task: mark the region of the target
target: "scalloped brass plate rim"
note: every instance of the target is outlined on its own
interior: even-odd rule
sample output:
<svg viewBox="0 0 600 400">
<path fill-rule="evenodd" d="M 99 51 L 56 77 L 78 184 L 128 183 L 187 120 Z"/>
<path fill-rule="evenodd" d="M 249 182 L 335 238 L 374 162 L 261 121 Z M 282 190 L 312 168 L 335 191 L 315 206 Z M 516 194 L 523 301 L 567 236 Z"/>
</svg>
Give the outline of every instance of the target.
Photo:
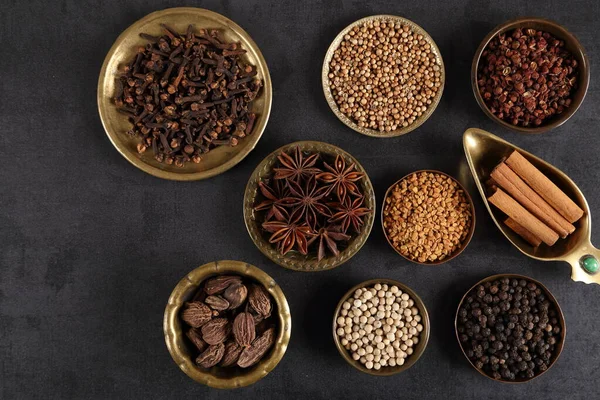
<svg viewBox="0 0 600 400">
<path fill-rule="evenodd" d="M 243 209 L 244 221 L 248 232 L 252 240 L 258 249 L 273 262 L 283 267 L 291 270 L 308 272 L 328 270 L 337 267 L 346 262 L 356 254 L 366 242 L 374 224 L 376 209 L 376 201 L 373 186 L 366 171 L 359 161 L 343 149 L 329 143 L 314 141 L 298 141 L 283 146 L 271 153 L 260 162 L 251 175 L 247 184 L 244 195 Z M 253 208 L 258 191 L 258 182 L 271 173 L 271 168 L 280 153 L 288 151 L 299 145 L 302 150 L 314 151 L 331 155 L 341 155 L 348 161 L 356 164 L 356 170 L 365 174 L 361 184 L 365 198 L 365 203 L 372 211 L 366 219 L 362 230 L 337 257 L 329 256 L 317 262 L 316 257 L 306 258 L 298 254 L 282 256 L 262 235 L 261 229 L 257 224 Z"/>
</svg>

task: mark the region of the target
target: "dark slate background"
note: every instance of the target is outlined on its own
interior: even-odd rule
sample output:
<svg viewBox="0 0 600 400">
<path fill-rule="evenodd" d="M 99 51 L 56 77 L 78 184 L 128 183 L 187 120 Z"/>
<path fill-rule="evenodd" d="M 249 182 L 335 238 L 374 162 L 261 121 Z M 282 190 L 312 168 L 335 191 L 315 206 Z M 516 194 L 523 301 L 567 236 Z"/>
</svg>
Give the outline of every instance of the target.
<svg viewBox="0 0 600 400">
<path fill-rule="evenodd" d="M 526 398 L 546 399 L 597 398 L 599 389 L 600 347 L 600 286 L 571 282 L 568 264 L 530 260 L 514 249 L 493 224 L 466 172 L 461 138 L 466 127 L 478 127 L 492 131 L 560 167 L 579 184 L 596 216 L 600 219 L 600 169 L 598 133 L 600 38 L 596 28 L 600 13 L 598 1 L 433 1 L 189 1 L 3 1 L 0 10 L 0 318 L 0 399 L 266 398 Z M 112 147 L 101 126 L 96 106 L 96 85 L 101 63 L 116 37 L 130 24 L 154 10 L 184 5 L 202 7 L 224 14 L 245 28 L 259 45 L 270 67 L 274 89 L 272 117 L 257 148 L 234 169 L 207 181 L 182 183 L 160 180 L 135 169 Z M 389 248 L 377 222 L 363 250 L 344 266 L 324 273 L 302 273 L 285 270 L 269 261 L 253 246 L 242 220 L 243 189 L 254 167 L 269 153 L 288 142 L 307 139 L 324 141 L 340 146 L 360 160 L 371 177 L 379 202 L 388 186 L 406 173 L 426 167 L 464 176 L 477 207 L 477 228 L 471 244 L 460 257 L 438 268 L 421 267 L 404 261 Z M 251 387 L 225 393 L 192 382 L 172 361 L 163 340 L 162 317 L 168 296 L 179 279 L 196 266 L 219 259 L 238 259 L 254 264 L 273 276 L 286 294 L 294 318 L 290 346 L 279 366 L 268 377 Z M 368 138 L 346 128 L 329 109 L 321 91 L 320 71 L 325 51 L 336 34 L 349 23 L 364 16 L 383 13 L 401 15 L 423 26 L 436 40 L 445 60 L 447 81 L 442 101 L 429 121 L 409 135 L 388 140 Z M 487 119 L 475 103 L 469 81 L 471 60 L 478 43 L 495 25 L 524 14 L 557 19 L 578 37 L 591 57 L 592 77 L 589 93 L 578 113 L 564 126 L 538 137 L 508 132 Z M 565 313 L 569 333 L 562 356 L 548 374 L 526 385 L 502 385 L 476 374 L 461 353 L 453 333 L 453 316 L 461 295 L 480 278 L 503 272 L 521 273 L 541 280 L 557 297 Z M 340 296 L 354 284 L 376 277 L 395 278 L 412 287 L 424 300 L 431 314 L 432 330 L 428 348 L 417 364 L 405 373 L 387 378 L 370 377 L 351 368 L 337 353 L 331 335 L 331 315 Z M 595 228 L 592 235 L 600 242 L 600 229 Z"/>
</svg>

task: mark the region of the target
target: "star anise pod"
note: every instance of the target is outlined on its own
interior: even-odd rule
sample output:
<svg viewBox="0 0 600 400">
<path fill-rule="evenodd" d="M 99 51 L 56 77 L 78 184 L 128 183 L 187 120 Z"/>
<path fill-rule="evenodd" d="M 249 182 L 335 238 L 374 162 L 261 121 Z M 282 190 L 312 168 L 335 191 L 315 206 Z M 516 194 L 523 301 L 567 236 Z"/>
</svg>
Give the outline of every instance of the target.
<svg viewBox="0 0 600 400">
<path fill-rule="evenodd" d="M 330 218 L 332 214 L 328 206 L 322 201 L 328 192 L 328 188 L 323 186 L 320 188 L 314 175 L 307 179 L 303 186 L 294 181 L 288 181 L 288 187 L 291 195 L 285 199 L 287 205 L 294 207 L 291 217 L 292 221 L 303 217 L 307 225 L 314 228 L 317 221 L 317 213 Z"/>
<path fill-rule="evenodd" d="M 291 218 L 285 221 L 276 221 L 276 220 L 265 222 L 262 225 L 263 229 L 273 234 L 272 235 L 269 240 L 270 243 L 275 244 L 282 255 L 284 255 L 290 251 L 295 247 L 302 255 L 307 255 L 308 239 L 314 235 L 311 228 L 305 223 L 299 219 L 293 220 Z"/>
<path fill-rule="evenodd" d="M 259 190 L 266 199 L 254 207 L 254 211 L 261 211 L 268 210 L 265 219 L 267 221 L 275 217 L 276 220 L 281 221 L 287 218 L 288 214 L 285 208 L 287 200 L 287 196 L 289 192 L 282 180 L 274 180 L 272 188 L 262 181 L 259 182 Z"/>
<path fill-rule="evenodd" d="M 301 177 L 306 177 L 323 172 L 318 168 L 314 167 L 314 166 L 320 154 L 316 153 L 312 154 L 306 158 L 304 155 L 298 146 L 294 148 L 294 156 L 293 158 L 283 151 L 278 157 L 279 162 L 282 164 L 282 167 L 274 168 L 275 173 L 274 178 L 277 179 L 285 179 L 292 180 L 297 182 Z"/>
<path fill-rule="evenodd" d="M 355 232 L 359 232 L 363 224 L 363 220 L 362 217 L 370 213 L 370 209 L 363 206 L 364 197 L 358 197 L 353 199 L 349 196 L 347 196 L 342 203 L 336 205 L 337 212 L 329 219 L 329 222 L 340 223 L 343 232 L 346 233 L 351 224 Z"/>
<path fill-rule="evenodd" d="M 327 247 L 334 256 L 339 256 L 339 251 L 337 247 L 336 241 L 346 241 L 350 240 L 351 236 L 338 231 L 334 228 L 330 227 L 324 227 L 318 230 L 316 235 L 311 238 L 308 242 L 309 247 L 315 240 L 319 239 L 318 256 L 318 261 L 322 260 L 325 256 L 325 247 Z"/>
<path fill-rule="evenodd" d="M 335 160 L 334 167 L 331 166 L 324 162 L 323 164 L 328 171 L 323 172 L 317 175 L 317 179 L 329 185 L 331 191 L 335 191 L 337 197 L 340 202 L 343 202 L 348 192 L 357 196 L 361 196 L 359 189 L 355 183 L 363 177 L 365 174 L 354 170 L 356 165 L 353 163 L 346 168 L 346 162 L 342 156 L 338 155 Z"/>
</svg>

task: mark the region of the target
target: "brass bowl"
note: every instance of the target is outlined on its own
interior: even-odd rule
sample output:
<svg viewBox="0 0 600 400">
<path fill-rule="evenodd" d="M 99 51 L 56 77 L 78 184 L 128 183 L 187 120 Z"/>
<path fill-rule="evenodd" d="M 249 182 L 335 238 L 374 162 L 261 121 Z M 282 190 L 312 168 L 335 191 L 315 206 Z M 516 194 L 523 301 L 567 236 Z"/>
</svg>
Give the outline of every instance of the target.
<svg viewBox="0 0 600 400">
<path fill-rule="evenodd" d="M 591 243 L 591 211 L 584 195 L 574 182 L 563 172 L 551 164 L 520 148 L 486 131 L 476 128 L 469 128 L 463 134 L 463 144 L 466 158 L 475 182 L 484 204 L 497 227 L 508 240 L 522 253 L 532 258 L 543 261 L 565 261 L 571 265 L 571 280 L 580 282 L 600 284 L 600 275 L 598 271 L 588 270 L 585 262 L 593 262 L 597 266 L 600 262 L 600 251 Z M 508 157 L 515 149 L 528 160 L 570 197 L 576 204 L 584 210 L 584 214 L 582 218 L 574 223 L 576 230 L 565 239 L 560 239 L 551 247 L 543 243 L 539 246 L 533 247 L 519 236 L 502 222 L 505 218 L 503 213 L 495 207 L 491 207 L 487 199 L 486 184 L 492 170 L 504 157 Z"/>
<path fill-rule="evenodd" d="M 292 319 L 287 301 L 281 289 L 272 278 L 260 269 L 252 265 L 238 261 L 223 260 L 206 264 L 195 269 L 185 276 L 176 286 L 170 296 L 164 314 L 163 330 L 167 347 L 174 361 L 185 374 L 195 381 L 214 388 L 227 389 L 237 388 L 250 385 L 260 380 L 276 367 L 285 354 L 290 339 Z M 191 299 L 201 283 L 208 278 L 223 274 L 236 274 L 259 283 L 269 292 L 274 300 L 277 313 L 278 331 L 273 348 L 255 365 L 247 369 L 214 367 L 208 370 L 197 367 L 192 356 L 191 346 L 188 342 L 182 329 L 182 325 L 179 314 L 183 304 Z"/>
<path fill-rule="evenodd" d="M 415 23 L 405 18 L 391 15 L 375 15 L 363 18 L 356 21 L 344 28 L 336 37 L 331 44 L 326 53 L 322 68 L 322 85 L 325 97 L 331 109 L 341 122 L 355 131 L 368 136 L 383 138 L 394 137 L 406 134 L 416 129 L 424 123 L 434 112 L 442 96 L 445 82 L 445 71 L 443 59 L 440 51 L 432 37 L 421 27 Z M 340 111 L 330 89 L 329 70 L 329 66 L 335 51 L 339 46 L 343 40 L 344 36 L 356 26 L 360 26 L 367 22 L 377 20 L 384 21 L 391 21 L 410 26 L 412 31 L 422 35 L 431 47 L 432 52 L 436 55 L 436 59 L 440 68 L 441 78 L 441 85 L 438 90 L 430 105 L 424 114 L 408 126 L 389 132 L 382 132 L 367 128 L 360 127 L 352 120 Z"/>
<path fill-rule="evenodd" d="M 300 141 L 283 146 L 269 155 L 256 167 L 249 180 L 245 190 L 243 207 L 244 219 L 247 230 L 254 243 L 263 254 L 280 266 L 297 271 L 318 271 L 332 269 L 346 262 L 358 252 L 365 243 L 371 231 L 374 221 L 376 206 L 374 190 L 366 171 L 356 159 L 345 151 L 333 145 L 327 143 L 314 141 Z M 277 160 L 277 156 L 283 152 L 289 152 L 297 146 L 304 151 L 318 152 L 334 157 L 340 154 L 349 163 L 354 163 L 357 171 L 365 174 L 364 178 L 359 182 L 365 198 L 364 205 L 373 211 L 365 217 L 362 231 L 349 242 L 345 249 L 341 250 L 337 257 L 329 255 L 319 261 L 314 253 L 310 252 L 305 256 L 294 250 L 282 256 L 273 245 L 269 243 L 268 237 L 257 220 L 257 216 L 254 207 L 258 193 L 258 183 L 272 174 L 272 169 Z"/>
<path fill-rule="evenodd" d="M 457 179 L 446 173 L 436 170 L 425 169 L 412 172 L 408 174 L 390 186 L 387 190 L 384 197 L 381 210 L 381 225 L 386 239 L 389 245 L 400 255 L 407 260 L 420 265 L 440 265 L 453 259 L 463 252 L 470 242 L 474 233 L 476 221 L 476 216 L 473 202 L 469 193 Z M 472 217 L 471 221 L 471 225 L 468 233 L 461 245 L 455 252 L 442 260 L 438 260 L 434 262 L 422 262 L 410 258 L 401 253 L 392 243 L 384 226 L 384 210 L 386 205 L 386 201 L 393 188 L 401 182 L 414 174 L 423 173 L 421 172 L 439 174 L 449 178 L 456 183 L 465 195 L 465 197 L 469 204 Z"/>
<path fill-rule="evenodd" d="M 171 8 L 152 13 L 135 22 L 119 36 L 109 51 L 103 63 L 98 82 L 97 96 L 98 108 L 101 120 L 108 137 L 117 150 L 132 164 L 143 171 L 160 178 L 183 181 L 206 179 L 224 172 L 236 165 L 252 151 L 262 135 L 270 115 L 272 99 L 272 85 L 266 62 L 257 45 L 241 27 L 224 16 L 208 10 L 197 8 Z M 204 28 L 218 29 L 226 40 L 239 42 L 247 52 L 244 60 L 257 67 L 258 76 L 263 82 L 264 86 L 257 97 L 252 103 L 251 110 L 257 114 L 257 118 L 252 133 L 239 141 L 236 147 L 221 146 L 204 155 L 200 164 L 187 163 L 182 167 L 160 163 L 155 160 L 151 151 L 139 154 L 136 148 L 137 138 L 129 137 L 126 133 L 132 126 L 125 115 L 119 112 L 112 100 L 115 92 L 115 81 L 122 73 L 120 66 L 125 65 L 136 53 L 139 46 L 144 46 L 148 42 L 139 36 L 140 32 L 155 35 L 163 35 L 160 23 L 165 23 L 180 32 L 185 32 L 189 24 L 194 25 L 195 29 Z"/>
<path fill-rule="evenodd" d="M 454 324 L 456 338 L 463 354 L 473 368 L 486 377 L 495 381 L 505 383 L 522 383 L 530 381 L 546 373 L 556 362 L 563 350 L 566 334 L 566 324 L 562 310 L 556 299 L 550 291 L 542 284 L 538 281 L 527 276 L 516 274 L 497 274 L 483 279 L 471 287 L 462 297 L 456 312 Z M 488 375 L 483 371 L 477 368 L 469 358 L 464 350 L 459 336 L 458 327 L 458 313 L 467 295 L 477 287 L 491 281 L 497 280 L 502 278 L 517 279 L 523 279 L 529 282 L 535 283 L 543 292 L 554 306 L 557 312 L 557 318 L 561 327 L 560 340 L 558 343 L 547 370 L 531 378 L 522 378 L 512 381 L 497 379 Z"/>
<path fill-rule="evenodd" d="M 390 279 L 373 279 L 365 281 L 355 286 L 345 293 L 339 302 L 335 310 L 332 327 L 334 341 L 337 348 L 342 357 L 352 366 L 358 370 L 365 373 L 377 376 L 388 376 L 397 374 L 406 370 L 415 364 L 425 351 L 430 335 L 430 324 L 428 311 L 423 301 L 411 288 L 400 282 Z M 336 321 L 344 302 L 359 288 L 370 287 L 378 283 L 398 286 L 401 290 L 409 295 L 418 309 L 422 319 L 423 330 L 419 335 L 419 341 L 413 349 L 413 354 L 407 357 L 405 363 L 400 366 L 388 367 L 390 366 L 382 367 L 380 370 L 368 369 L 359 362 L 353 359 L 351 355 L 344 347 L 341 343 L 336 331 Z"/>
<path fill-rule="evenodd" d="M 524 133 L 542 133 L 563 125 L 578 110 L 586 95 L 589 86 L 590 74 L 589 61 L 583 47 L 574 35 L 561 25 L 553 21 L 541 18 L 525 17 L 512 20 L 497 26 L 483 39 L 476 52 L 472 63 L 471 78 L 472 89 L 477 103 L 486 115 L 495 122 L 509 129 Z M 565 48 L 572 53 L 579 64 L 579 78 L 578 87 L 572 98 L 572 103 L 562 114 L 553 116 L 550 120 L 537 127 L 523 127 L 513 125 L 499 118 L 490 112 L 479 91 L 477 81 L 478 67 L 481 56 L 490 41 L 499 34 L 514 30 L 519 28 L 530 28 L 547 32 L 565 42 Z"/>
</svg>

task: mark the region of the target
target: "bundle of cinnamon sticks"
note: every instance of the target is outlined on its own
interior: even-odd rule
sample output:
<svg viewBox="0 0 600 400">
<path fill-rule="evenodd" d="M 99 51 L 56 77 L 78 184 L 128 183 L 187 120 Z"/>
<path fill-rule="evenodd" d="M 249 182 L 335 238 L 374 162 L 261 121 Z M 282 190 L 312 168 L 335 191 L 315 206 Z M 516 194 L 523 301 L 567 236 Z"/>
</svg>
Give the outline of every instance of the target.
<svg viewBox="0 0 600 400">
<path fill-rule="evenodd" d="M 584 211 L 536 167 L 518 152 L 514 151 L 509 157 L 504 160 L 492 171 L 490 183 L 492 195 L 488 197 L 488 201 L 496 206 L 508 216 L 504 223 L 534 247 L 539 246 L 542 242 L 549 246 L 554 245 L 559 238 L 565 238 L 576 230 L 573 224 L 583 216 Z"/>
</svg>

